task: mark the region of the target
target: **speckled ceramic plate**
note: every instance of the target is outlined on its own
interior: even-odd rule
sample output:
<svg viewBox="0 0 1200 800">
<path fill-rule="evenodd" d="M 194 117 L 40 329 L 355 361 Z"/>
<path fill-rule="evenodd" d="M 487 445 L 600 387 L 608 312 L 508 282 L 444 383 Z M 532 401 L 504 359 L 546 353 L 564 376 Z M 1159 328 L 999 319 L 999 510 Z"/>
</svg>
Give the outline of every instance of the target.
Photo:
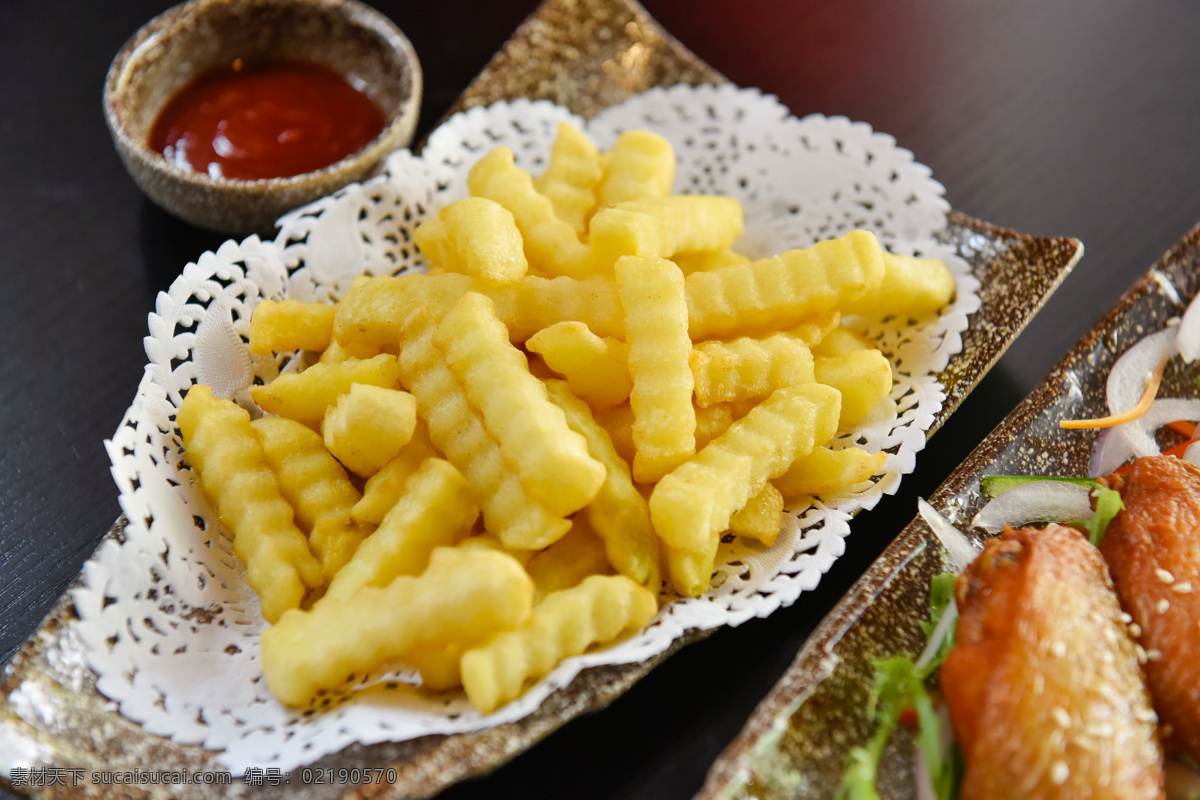
<svg viewBox="0 0 1200 800">
<path fill-rule="evenodd" d="M 724 78 L 692 55 L 630 0 L 548 0 L 516 33 L 460 98 L 454 110 L 520 97 L 551 99 L 586 117 L 647 88 L 680 84 L 722 83 Z M 0 743 L 23 760 L 63 770 L 124 770 L 149 768 L 195 772 L 218 769 L 213 753 L 195 745 L 182 745 L 148 732 L 116 713 L 115 705 L 98 693 L 71 625 L 75 610 L 66 596 L 5 669 L 0 687 Z M 580 714 L 604 707 L 677 649 L 700 635 L 691 634 L 676 642 L 671 650 L 644 663 L 584 671 L 571 685 L 551 696 L 538 712 L 518 722 L 473 734 L 428 737 L 402 743 L 352 747 L 312 764 L 313 769 L 395 768 L 398 780 L 391 785 L 291 784 L 248 786 L 240 780 L 224 787 L 187 785 L 126 787 L 128 797 L 208 798 L 216 795 L 253 798 L 426 797 L 461 779 L 492 770 Z M 945 233 L 980 280 L 982 306 L 963 335 L 963 348 L 941 376 L 948 397 L 929 432 L 936 430 L 991 367 L 1077 261 L 1082 247 L 1073 239 L 1033 237 L 1000 229 L 955 213 Z M 35 788 L 38 797 L 103 797 L 111 787 L 73 784 L 68 772 L 65 786 Z M 605 69 L 635 47 L 639 52 L 636 70 Z M 911 555 L 912 547 L 891 557 L 899 563 L 925 563 Z M 897 643 L 913 639 L 903 621 L 891 636 Z M 886 577 L 897 570 L 877 567 L 874 573 Z M 120 521 L 109 535 L 122 536 Z"/>
<path fill-rule="evenodd" d="M 919 517 L 908 526 L 818 627 L 783 678 L 756 710 L 742 732 L 716 761 L 697 800 L 724 798 L 827 798 L 833 796 L 848 749 L 865 741 L 871 730 L 865 707 L 874 676 L 871 659 L 903 652 L 919 652 L 925 641 L 918 623 L 927 618 L 929 580 L 944 569 L 943 551 L 929 528 Z M 985 501 L 979 479 L 992 474 L 1086 475 L 1096 432 L 1062 430 L 1058 423 L 1063 419 L 1105 416 L 1105 381 L 1118 356 L 1146 334 L 1161 329 L 1169 318 L 1180 315 L 1200 288 L 1200 229 L 1198 225 L 1135 285 L 1075 348 L 1060 362 L 1039 388 L 1005 419 L 929 499 L 933 506 L 964 530 Z M 898 734 L 886 754 L 879 779 L 884 800 L 913 797 L 911 742 Z M 1195 396 L 1200 363 L 1183 369 L 1176 359 L 1169 367 L 1159 396 Z"/>
</svg>

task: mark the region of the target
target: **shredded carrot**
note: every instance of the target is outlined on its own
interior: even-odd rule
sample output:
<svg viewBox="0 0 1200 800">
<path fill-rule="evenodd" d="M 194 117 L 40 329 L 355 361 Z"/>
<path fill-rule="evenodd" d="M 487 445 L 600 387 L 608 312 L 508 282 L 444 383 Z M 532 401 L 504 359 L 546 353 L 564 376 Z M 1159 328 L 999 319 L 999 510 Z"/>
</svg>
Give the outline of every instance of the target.
<svg viewBox="0 0 1200 800">
<path fill-rule="evenodd" d="M 1196 438 L 1196 424 L 1185 421 L 1172 421 L 1163 426 L 1190 440 Z"/>
<path fill-rule="evenodd" d="M 1131 409 L 1123 413 L 1100 418 L 1079 420 L 1066 420 L 1060 421 L 1060 427 L 1067 429 L 1084 429 L 1113 427 L 1139 418 L 1151 407 L 1157 393 L 1167 361 L 1165 358 L 1157 367 L 1147 382 L 1145 390 L 1138 403 Z"/>
</svg>

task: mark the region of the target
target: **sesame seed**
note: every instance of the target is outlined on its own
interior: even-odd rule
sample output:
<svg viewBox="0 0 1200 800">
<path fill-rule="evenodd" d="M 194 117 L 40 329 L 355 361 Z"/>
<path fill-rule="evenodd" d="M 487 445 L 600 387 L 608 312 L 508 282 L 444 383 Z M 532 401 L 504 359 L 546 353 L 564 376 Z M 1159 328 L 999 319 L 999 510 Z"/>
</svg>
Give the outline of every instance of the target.
<svg viewBox="0 0 1200 800">
<path fill-rule="evenodd" d="M 1052 655 L 1058 658 L 1063 658 L 1066 654 L 1066 647 L 1064 642 L 1057 641 L 1050 644 L 1050 651 Z"/>
<path fill-rule="evenodd" d="M 1133 617 L 1126 612 L 1121 612 L 1120 617 L 1121 621 L 1128 624 L 1133 622 Z"/>
<path fill-rule="evenodd" d="M 1135 638 L 1139 638 L 1142 634 L 1142 630 L 1141 626 L 1136 623 L 1129 624 L 1129 632 L 1131 636 Z"/>
<path fill-rule="evenodd" d="M 1159 661 L 1163 659 L 1163 655 L 1160 650 L 1155 649 L 1151 649 L 1146 652 L 1148 661 Z"/>
<path fill-rule="evenodd" d="M 1147 663 L 1147 655 L 1145 649 L 1139 644 L 1135 644 L 1135 652 L 1138 663 L 1143 665 Z"/>
<path fill-rule="evenodd" d="M 1068 712 L 1063 708 L 1059 706 L 1055 706 L 1052 713 L 1056 722 L 1063 728 L 1067 728 L 1071 727 L 1071 718 Z"/>
<path fill-rule="evenodd" d="M 1191 581 L 1183 581 L 1185 582 L 1176 583 L 1172 588 L 1173 591 L 1180 594 L 1188 594 L 1192 592 L 1193 588 Z"/>
<path fill-rule="evenodd" d="M 1170 601 L 1166 599 L 1162 599 L 1156 604 L 1156 609 L 1157 613 L 1161 614 L 1165 614 L 1170 608 Z"/>
<path fill-rule="evenodd" d="M 1157 714 L 1151 709 L 1138 707 L 1134 711 L 1134 717 L 1140 721 L 1150 723 L 1156 723 L 1158 720 Z"/>
<path fill-rule="evenodd" d="M 1174 582 L 1174 576 L 1168 571 L 1161 568 L 1156 568 L 1155 573 L 1159 580 L 1166 584 L 1170 584 Z"/>
<path fill-rule="evenodd" d="M 1061 785 L 1066 782 L 1070 775 L 1070 770 L 1068 765 L 1063 761 L 1057 761 L 1053 766 L 1051 772 L 1051 779 L 1054 784 Z"/>
</svg>

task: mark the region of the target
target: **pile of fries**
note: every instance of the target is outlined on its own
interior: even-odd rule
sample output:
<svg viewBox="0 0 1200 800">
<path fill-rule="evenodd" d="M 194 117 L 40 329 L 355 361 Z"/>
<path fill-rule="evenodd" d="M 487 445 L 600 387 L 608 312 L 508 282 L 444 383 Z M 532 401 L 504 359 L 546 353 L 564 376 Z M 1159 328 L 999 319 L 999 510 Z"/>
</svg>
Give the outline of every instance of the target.
<svg viewBox="0 0 1200 800">
<path fill-rule="evenodd" d="M 321 355 L 308 367 L 252 389 L 260 420 L 199 384 L 188 391 L 177 417 L 188 459 L 231 536 L 270 626 L 262 636 L 262 664 L 269 688 L 282 703 L 304 707 L 398 661 L 418 669 L 426 691 L 462 689 L 484 714 L 506 704 L 563 660 L 645 627 L 670 596 L 699 597 L 709 589 L 720 538 L 730 532 L 772 545 L 780 528 L 786 498 L 835 491 L 880 473 L 886 454 L 827 446 L 889 396 L 893 378 L 888 360 L 841 323 L 841 314 L 914 318 L 936 312 L 953 298 L 954 280 L 941 261 L 889 255 L 866 230 L 755 262 L 732 249 L 744 230 L 741 206 L 731 197 L 670 196 L 676 161 L 670 144 L 650 131 L 628 131 L 604 154 L 577 130 L 562 124 L 545 174 L 535 178 L 517 167 L 508 148 L 495 148 L 474 165 L 467 180 L 471 195 L 421 223 L 414 236 L 430 272 L 361 279 L 337 305 L 263 301 L 249 326 L 252 353 L 306 350 Z"/>
</svg>

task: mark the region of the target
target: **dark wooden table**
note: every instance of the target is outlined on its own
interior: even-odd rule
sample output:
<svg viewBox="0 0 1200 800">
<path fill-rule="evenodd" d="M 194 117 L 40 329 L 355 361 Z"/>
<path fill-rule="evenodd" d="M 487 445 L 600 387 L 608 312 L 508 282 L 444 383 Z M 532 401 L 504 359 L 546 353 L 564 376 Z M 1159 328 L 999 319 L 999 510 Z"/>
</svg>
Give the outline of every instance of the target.
<svg viewBox="0 0 1200 800">
<path fill-rule="evenodd" d="M 857 519 L 849 550 L 818 588 L 773 617 L 722 632 L 677 654 L 606 711 L 575 722 L 489 777 L 450 789 L 447 798 L 683 798 L 695 794 L 707 768 L 793 657 L 817 622 L 915 512 L 915 498 L 935 488 L 1139 275 L 1200 218 L 1200 5 L 1073 0 L 973 3 L 896 0 L 737 0 L 646 0 L 651 13 L 690 48 L 733 81 L 778 95 L 796 113 L 843 114 L 891 134 L 933 170 L 954 207 L 972 216 L 1029 233 L 1078 236 L 1086 245 L 1085 258 L 1050 303 L 926 450 L 900 494 Z M 154 207 L 129 180 L 110 144 L 99 107 L 102 83 L 110 58 L 137 27 L 169 4 L 161 1 L 5 0 L 0 5 L 0 521 L 0 660 L 7 659 L 31 633 L 120 512 L 101 441 L 115 430 L 142 374 L 146 314 L 183 265 L 226 238 L 187 226 Z M 420 135 L 426 132 L 534 5 L 534 0 L 443 0 L 427 3 L 375 2 L 408 33 L 424 65 L 426 86 Z"/>
</svg>

